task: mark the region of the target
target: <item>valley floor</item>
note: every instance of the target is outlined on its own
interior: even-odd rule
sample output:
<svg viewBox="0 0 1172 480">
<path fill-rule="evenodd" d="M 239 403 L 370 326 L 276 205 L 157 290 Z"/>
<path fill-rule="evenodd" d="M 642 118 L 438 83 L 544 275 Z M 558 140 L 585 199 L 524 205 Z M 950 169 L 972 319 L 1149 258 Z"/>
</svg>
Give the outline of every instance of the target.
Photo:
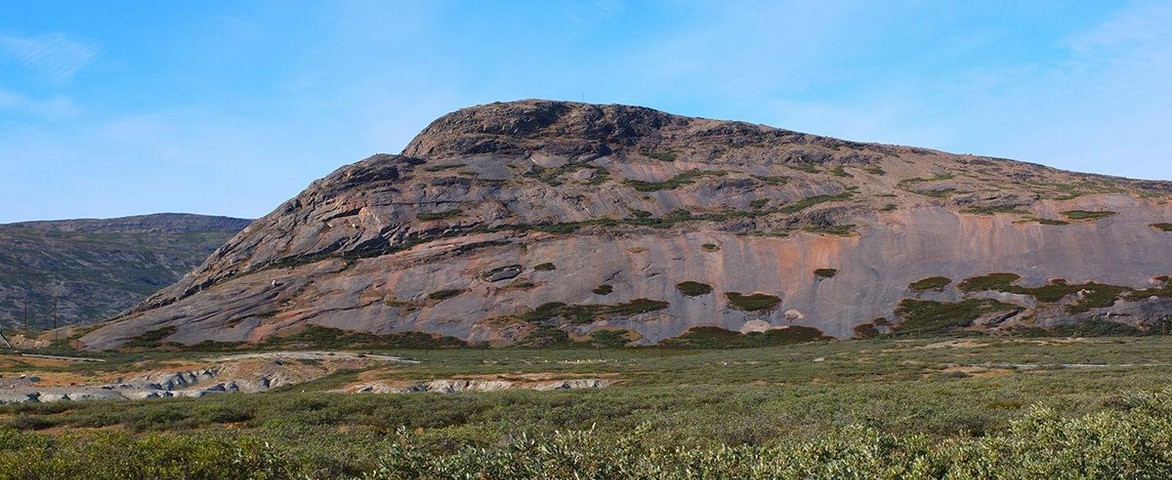
<svg viewBox="0 0 1172 480">
<path fill-rule="evenodd" d="M 759 349 L 699 350 L 648 349 L 560 350 L 478 349 L 372 351 L 346 358 L 385 355 L 395 362 L 354 362 L 303 382 L 292 382 L 260 392 L 126 401 L 68 401 L 0 405 L 0 478 L 126 478 L 182 475 L 188 478 L 477 478 L 648 478 L 1056 478 L 1066 471 L 1087 478 L 1172 478 L 1172 391 L 1172 337 L 1133 337 L 1009 339 L 982 337 L 817 342 Z M 224 357 L 231 354 L 163 352 L 103 355 L 104 362 L 74 362 L 0 355 L 0 375 L 5 379 L 130 378 L 142 373 Z M 416 385 L 439 381 L 527 383 L 571 379 L 600 379 L 606 388 L 536 390 L 523 388 L 447 393 L 356 393 L 355 384 Z M 318 368 L 324 361 L 312 355 L 299 360 L 260 358 Z"/>
</svg>

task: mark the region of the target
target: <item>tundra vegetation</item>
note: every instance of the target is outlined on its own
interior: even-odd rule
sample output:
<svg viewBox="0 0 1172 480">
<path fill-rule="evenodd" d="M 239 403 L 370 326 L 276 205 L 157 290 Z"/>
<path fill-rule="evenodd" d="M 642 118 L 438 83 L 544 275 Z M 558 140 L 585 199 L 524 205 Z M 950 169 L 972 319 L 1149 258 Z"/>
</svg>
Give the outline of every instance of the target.
<svg viewBox="0 0 1172 480">
<path fill-rule="evenodd" d="M 413 358 L 420 363 L 372 372 L 343 371 L 315 381 L 264 393 L 116 402 L 92 401 L 0 405 L 0 471 L 7 478 L 923 478 L 1168 478 L 1172 473 L 1172 452 L 1162 446 L 1172 441 L 1172 399 L 1165 358 L 1172 339 L 1163 336 L 1062 338 L 904 337 L 832 342 L 798 327 L 742 335 L 700 326 L 675 340 L 707 345 L 771 346 L 756 348 L 604 348 L 625 343 L 624 332 L 607 330 L 594 348 L 370 350 Z M 528 391 L 348 395 L 328 392 L 364 376 L 409 381 L 449 378 L 501 378 L 528 374 L 617 380 L 617 384 L 601 390 Z M 36 367 L 18 355 L 0 355 L 5 378 L 22 373 L 99 375 L 165 365 L 211 352 L 99 353 L 107 361 Z"/>
</svg>

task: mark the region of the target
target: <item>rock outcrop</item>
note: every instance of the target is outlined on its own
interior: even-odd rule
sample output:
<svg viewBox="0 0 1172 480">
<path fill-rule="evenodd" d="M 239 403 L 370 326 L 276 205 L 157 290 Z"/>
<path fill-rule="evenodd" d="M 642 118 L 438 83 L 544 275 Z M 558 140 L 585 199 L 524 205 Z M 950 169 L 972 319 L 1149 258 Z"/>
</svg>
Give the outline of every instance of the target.
<svg viewBox="0 0 1172 480">
<path fill-rule="evenodd" d="M 399 155 L 377 155 L 335 171 L 240 232 L 194 270 L 122 316 L 80 338 L 88 348 L 108 350 L 146 336 L 173 343 L 254 342 L 295 334 L 310 325 L 380 335 L 417 331 L 475 342 L 532 345 L 600 336 L 642 344 L 656 343 L 704 325 L 750 334 L 864 336 L 885 332 L 969 328 L 998 331 L 1110 320 L 1142 329 L 1163 323 L 1172 311 L 1172 184 L 1075 173 L 1022 162 L 897 146 L 857 143 L 744 123 L 682 117 L 639 107 L 530 100 L 470 107 L 435 120 Z"/>
</svg>

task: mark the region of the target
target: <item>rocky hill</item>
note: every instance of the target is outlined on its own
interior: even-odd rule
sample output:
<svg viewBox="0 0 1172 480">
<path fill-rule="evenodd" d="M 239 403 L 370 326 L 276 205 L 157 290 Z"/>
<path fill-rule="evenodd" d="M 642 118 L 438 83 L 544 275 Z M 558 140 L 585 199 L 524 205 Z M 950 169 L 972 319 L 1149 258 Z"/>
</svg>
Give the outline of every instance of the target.
<svg viewBox="0 0 1172 480">
<path fill-rule="evenodd" d="M 104 349 L 142 340 L 183 343 L 258 341 L 336 329 L 377 336 L 414 332 L 494 344 L 544 345 L 587 339 L 608 343 L 700 343 L 709 338 L 778 340 L 969 329 L 1001 333 L 1090 327 L 1111 330 L 1163 328 L 1172 311 L 1172 183 L 1074 173 L 1022 162 L 899 146 L 857 143 L 745 123 L 683 117 L 639 107 L 530 100 L 470 107 L 435 120 L 399 155 L 377 155 L 333 172 L 232 238 L 200 266 L 116 320 L 80 339 L 89 348 Z"/>
<path fill-rule="evenodd" d="M 110 318 L 131 307 L 159 289 L 175 282 L 186 272 L 199 265 L 217 247 L 246 226 L 250 221 L 232 218 L 181 214 L 158 214 L 110 219 L 94 219 L 30 222 L 0 225 L 0 326 L 41 329 L 67 325 L 93 323 Z"/>
</svg>

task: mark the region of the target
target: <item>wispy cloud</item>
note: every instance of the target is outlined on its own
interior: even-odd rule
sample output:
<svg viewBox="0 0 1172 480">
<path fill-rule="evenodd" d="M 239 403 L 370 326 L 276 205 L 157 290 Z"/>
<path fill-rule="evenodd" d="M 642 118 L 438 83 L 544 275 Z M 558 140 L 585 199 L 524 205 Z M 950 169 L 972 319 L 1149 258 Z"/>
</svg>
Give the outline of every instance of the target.
<svg viewBox="0 0 1172 480">
<path fill-rule="evenodd" d="M 5 111 L 21 113 L 47 119 L 58 119 L 76 116 L 81 112 L 71 97 L 59 96 L 45 100 L 38 100 L 0 88 L 0 113 Z"/>
<path fill-rule="evenodd" d="M 0 50 L 36 71 L 50 81 L 59 82 L 68 80 L 97 55 L 98 51 L 97 46 L 72 38 L 64 33 L 53 33 L 32 37 L 20 37 L 6 36 L 0 37 Z"/>
</svg>

